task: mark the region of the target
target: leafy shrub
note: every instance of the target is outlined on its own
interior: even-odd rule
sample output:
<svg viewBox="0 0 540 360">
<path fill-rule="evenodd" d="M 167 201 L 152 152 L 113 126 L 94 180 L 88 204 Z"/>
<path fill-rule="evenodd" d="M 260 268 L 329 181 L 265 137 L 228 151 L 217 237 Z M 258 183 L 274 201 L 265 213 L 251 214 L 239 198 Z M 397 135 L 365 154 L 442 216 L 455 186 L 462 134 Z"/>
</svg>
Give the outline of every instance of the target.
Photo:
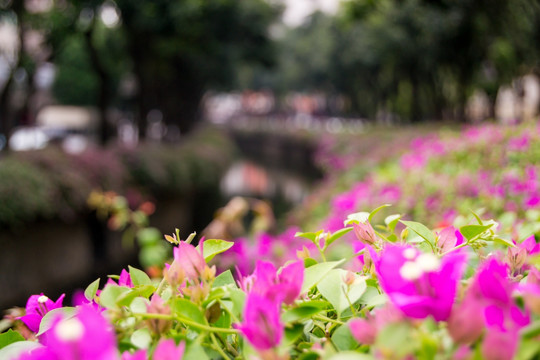
<svg viewBox="0 0 540 360">
<path fill-rule="evenodd" d="M 6 227 L 23 224 L 41 218 L 58 217 L 64 219 L 72 219 L 86 209 L 86 201 L 92 189 L 111 190 L 123 193 L 137 192 L 156 197 L 190 193 L 195 189 L 218 187 L 221 174 L 227 169 L 235 155 L 234 146 L 227 136 L 217 131 L 209 129 L 201 129 L 177 145 L 167 144 L 142 144 L 138 147 L 130 149 L 115 146 L 103 149 L 92 147 L 79 154 L 68 154 L 56 148 L 12 154 L 0 160 L 0 226 Z"/>
</svg>

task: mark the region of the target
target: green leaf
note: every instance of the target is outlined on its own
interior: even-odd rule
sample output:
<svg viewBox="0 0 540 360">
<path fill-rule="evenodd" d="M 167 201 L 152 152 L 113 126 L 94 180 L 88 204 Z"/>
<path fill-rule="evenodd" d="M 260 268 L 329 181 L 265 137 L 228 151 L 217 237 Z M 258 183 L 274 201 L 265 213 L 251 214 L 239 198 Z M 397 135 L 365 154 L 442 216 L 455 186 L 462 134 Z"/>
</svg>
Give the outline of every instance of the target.
<svg viewBox="0 0 540 360">
<path fill-rule="evenodd" d="M 354 229 L 352 227 L 348 227 L 336 231 L 326 238 L 326 246 L 328 246 L 340 238 L 344 235 L 348 233 Z"/>
<path fill-rule="evenodd" d="M 390 204 L 384 204 L 371 211 L 371 212 L 368 217 L 367 221 L 370 223 L 374 216 L 375 215 L 381 210 L 387 207 L 389 207 L 392 205 Z"/>
<path fill-rule="evenodd" d="M 436 240 L 436 238 L 432 231 L 424 225 L 420 223 L 411 221 L 399 220 L 402 223 L 426 241 L 433 246 L 435 246 Z"/>
<path fill-rule="evenodd" d="M 234 244 L 234 242 L 227 241 L 218 239 L 208 239 L 203 242 L 203 257 L 207 262 L 213 259 L 215 255 L 222 253 L 226 251 L 231 248 Z M 199 244 L 196 249 L 200 251 L 201 244 Z"/>
<path fill-rule="evenodd" d="M 227 293 L 225 292 L 227 291 L 220 287 L 216 288 L 212 288 L 207 298 L 208 299 L 205 299 L 203 303 L 203 307 L 205 307 L 216 300 L 222 299 Z"/>
<path fill-rule="evenodd" d="M 130 277 L 132 282 L 134 286 L 143 285 L 150 285 L 153 283 L 152 282 L 148 275 L 143 271 L 139 269 L 129 266 L 128 266 Z"/>
<path fill-rule="evenodd" d="M 479 225 L 483 226 L 484 225 L 482 220 L 479 215 L 474 212 L 475 211 L 470 210 L 470 211 L 474 217 L 475 217 L 479 224 Z"/>
<path fill-rule="evenodd" d="M 232 310 L 235 316 L 240 317 L 243 311 L 245 302 L 246 295 L 242 290 L 238 289 L 229 289 L 229 294 L 231 301 L 233 305 Z"/>
<path fill-rule="evenodd" d="M 414 340 L 413 335 L 414 333 L 410 325 L 406 323 L 393 323 L 385 326 L 378 334 L 376 339 L 375 348 L 383 350 L 385 354 L 392 355 L 393 358 L 403 358 L 412 353 L 418 344 Z"/>
<path fill-rule="evenodd" d="M 385 304 L 387 302 L 387 298 L 385 294 L 380 294 L 377 289 L 376 287 L 368 285 L 366 289 L 366 290 L 362 296 L 359 301 L 360 303 L 365 304 L 366 307 L 371 308 L 376 306 Z"/>
<path fill-rule="evenodd" d="M 84 294 L 85 298 L 90 301 L 91 301 L 95 298 L 97 291 L 99 287 L 100 280 L 99 278 L 93 282 L 85 289 Z"/>
<path fill-rule="evenodd" d="M 216 277 L 214 280 L 212 287 L 218 287 L 230 285 L 234 285 L 236 288 L 236 283 L 232 274 L 230 270 L 226 270 Z"/>
<path fill-rule="evenodd" d="M 341 351 L 352 350 L 358 347 L 358 343 L 353 337 L 350 331 L 349 323 L 347 323 L 337 328 L 334 332 L 331 337 L 332 341 L 338 350 Z"/>
<path fill-rule="evenodd" d="M 355 274 L 355 279 L 354 283 L 348 286 L 345 284 L 344 280 L 348 273 L 348 271 L 341 269 L 332 269 L 325 278 L 321 280 L 317 286 L 317 288 L 322 295 L 332 304 L 334 308 L 339 314 L 350 306 L 358 301 L 366 289 L 366 283 L 364 278 Z"/>
<path fill-rule="evenodd" d="M 209 358 L 200 344 L 195 342 L 190 342 L 192 343 L 188 343 L 186 347 L 186 351 L 182 358 L 182 360 L 208 360 Z"/>
<path fill-rule="evenodd" d="M 295 308 L 289 310 L 282 314 L 282 320 L 286 323 L 297 321 L 303 319 L 307 319 L 316 314 L 324 310 L 325 309 L 317 306 L 304 306 Z"/>
<path fill-rule="evenodd" d="M 68 319 L 74 317 L 76 313 L 76 308 L 72 307 L 64 307 L 60 308 L 54 309 L 45 314 L 40 323 L 39 329 L 38 336 L 41 335 L 51 328 L 54 320 L 60 315 L 63 319 Z"/>
<path fill-rule="evenodd" d="M 232 321 L 231 316 L 228 311 L 223 311 L 222 310 L 221 315 L 218 320 L 214 323 L 214 326 L 220 328 L 230 328 L 231 326 Z"/>
<path fill-rule="evenodd" d="M 302 336 L 304 328 L 304 324 L 295 324 L 294 326 L 285 328 L 285 345 L 290 345 L 294 343 Z"/>
<path fill-rule="evenodd" d="M 522 337 L 527 339 L 531 339 L 540 335 L 540 320 L 538 320 L 530 324 L 521 330 Z"/>
<path fill-rule="evenodd" d="M 5 347 L 10 344 L 21 341 L 24 341 L 25 339 L 22 335 L 17 332 L 12 330 L 13 329 L 9 329 L 7 332 L 0 334 L 0 349 L 4 348 Z"/>
<path fill-rule="evenodd" d="M 130 306 L 131 302 L 138 297 L 148 298 L 155 292 L 156 288 L 151 285 L 143 285 L 135 287 L 130 290 L 119 295 L 116 300 L 116 304 L 119 306 Z"/>
<path fill-rule="evenodd" d="M 466 225 L 461 227 L 460 230 L 461 234 L 468 240 L 470 240 L 481 234 L 486 231 L 492 227 L 492 223 L 488 225 Z"/>
<path fill-rule="evenodd" d="M 504 237 L 496 237 L 492 238 L 492 241 L 503 245 L 509 247 L 516 247 L 512 241 L 508 239 L 502 238 Z"/>
<path fill-rule="evenodd" d="M 358 213 L 349 214 L 344 222 L 345 227 L 346 226 L 355 223 L 355 222 L 360 223 L 364 223 L 368 222 L 370 215 L 370 213 L 366 212 L 356 212 Z"/>
<path fill-rule="evenodd" d="M 152 338 L 150 333 L 148 329 L 144 328 L 143 329 L 139 329 L 133 332 L 130 339 L 132 344 L 136 347 L 140 349 L 147 349 L 150 345 L 152 342 Z"/>
<path fill-rule="evenodd" d="M 99 297 L 99 302 L 103 307 L 110 308 L 117 308 L 117 299 L 123 294 L 132 290 L 127 287 L 115 285 L 106 285 Z"/>
<path fill-rule="evenodd" d="M 324 231 L 320 230 L 317 232 L 299 232 L 295 233 L 295 237 L 302 237 L 308 239 L 315 244 L 318 245 L 317 242 L 318 237 L 319 239 L 319 235 Z"/>
<path fill-rule="evenodd" d="M 143 297 L 136 297 L 136 298 L 132 300 L 130 306 L 129 304 L 130 309 L 133 313 L 140 314 L 144 314 L 148 312 L 148 308 L 146 307 L 150 304 L 149 300 Z"/>
<path fill-rule="evenodd" d="M 304 293 L 308 291 L 316 285 L 334 268 L 345 262 L 345 258 L 341 260 L 337 261 L 319 263 L 310 267 L 305 269 L 304 275 L 304 279 L 301 293 Z"/>
<path fill-rule="evenodd" d="M 397 224 L 401 218 L 402 215 L 398 214 L 394 214 L 385 218 L 384 222 L 390 230 L 392 232 L 394 231 Z"/>
<path fill-rule="evenodd" d="M 516 355 L 516 360 L 527 360 L 538 359 L 538 355 L 540 354 L 540 342 L 536 339 L 523 339 L 520 343 L 520 345 L 518 349 L 518 353 Z"/>
<path fill-rule="evenodd" d="M 193 321 L 200 324 L 206 325 L 206 320 L 204 314 L 199 307 L 192 302 L 186 299 L 177 299 L 174 303 L 173 309 L 173 313 L 177 316 Z"/>
<path fill-rule="evenodd" d="M 14 360 L 19 358 L 22 354 L 41 347 L 43 346 L 37 342 L 33 341 L 17 341 L 6 346 L 0 349 L 0 359 L 5 360 Z"/>
<path fill-rule="evenodd" d="M 312 266 L 318 264 L 318 263 L 315 259 L 311 258 L 305 258 L 304 261 L 304 267 L 307 268 Z"/>
</svg>

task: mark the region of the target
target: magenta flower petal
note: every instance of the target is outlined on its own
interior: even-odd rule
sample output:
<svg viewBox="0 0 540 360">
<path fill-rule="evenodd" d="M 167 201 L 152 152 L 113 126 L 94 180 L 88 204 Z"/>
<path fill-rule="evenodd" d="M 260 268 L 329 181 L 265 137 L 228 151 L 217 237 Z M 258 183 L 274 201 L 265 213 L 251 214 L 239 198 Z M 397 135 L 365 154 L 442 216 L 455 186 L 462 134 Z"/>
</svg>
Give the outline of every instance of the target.
<svg viewBox="0 0 540 360">
<path fill-rule="evenodd" d="M 131 288 L 133 288 L 133 285 L 129 272 L 128 272 L 124 269 L 122 269 L 119 279 L 118 284 L 121 286 L 125 286 Z"/>
<path fill-rule="evenodd" d="M 370 345 L 375 343 L 377 332 L 377 328 L 373 321 L 369 321 L 369 319 L 355 319 L 349 322 L 349 326 L 351 333 L 355 339 L 357 341 L 361 344 L 366 344 Z"/>
<path fill-rule="evenodd" d="M 185 343 L 181 342 L 178 346 L 174 343 L 176 342 L 172 339 L 164 339 L 159 342 L 153 355 L 153 359 L 158 360 L 181 360 L 183 356 L 185 349 Z"/>
<path fill-rule="evenodd" d="M 287 304 L 292 304 L 300 294 L 302 288 L 304 276 L 304 265 L 303 261 L 296 261 L 284 267 L 279 275 L 279 282 L 282 287 L 284 294 L 283 301 Z"/>
<path fill-rule="evenodd" d="M 83 306 L 79 308 L 76 316 L 68 319 L 63 319 L 61 315 L 55 319 L 51 328 L 46 334 L 46 342 L 48 350 L 55 356 L 50 359 L 75 360 L 116 360 L 118 357 L 118 352 L 116 346 L 116 339 L 113 327 L 107 321 L 100 312 L 95 310 L 92 306 Z"/>
<path fill-rule="evenodd" d="M 511 360 L 513 359 L 518 346 L 519 336 L 517 332 L 506 332 L 495 329 L 491 329 L 487 331 L 481 349 L 483 357 L 482 358 L 486 360 Z"/>
<path fill-rule="evenodd" d="M 252 345 L 254 347 L 259 350 L 267 350 L 279 345 L 284 333 L 284 327 L 280 320 L 280 303 L 254 292 L 248 294 L 244 310 L 244 318 L 242 323 L 237 327 Z"/>
<path fill-rule="evenodd" d="M 21 317 L 20 320 L 27 325 L 30 330 L 34 332 L 38 332 L 40 324 L 42 319 L 45 314 L 54 309 L 62 307 L 62 303 L 65 296 L 65 294 L 62 294 L 55 303 L 42 293 L 39 295 L 34 295 L 30 296 L 27 302 L 26 307 L 26 315 Z"/>
<path fill-rule="evenodd" d="M 387 245 L 379 257 L 371 248 L 370 253 L 373 259 L 381 286 L 385 291 L 394 305 L 409 317 L 421 319 L 431 315 L 438 321 L 448 320 L 456 295 L 457 286 L 465 266 L 466 258 L 465 253 L 455 252 L 451 253 L 439 260 L 435 255 L 422 253 L 412 246 L 394 245 Z"/>
<path fill-rule="evenodd" d="M 185 242 L 181 241 L 175 249 L 174 247 L 174 260 L 181 266 L 184 271 L 186 276 L 190 279 L 196 279 L 203 273 L 206 263 L 201 253 L 198 252 L 196 248 L 192 245 Z"/>
</svg>

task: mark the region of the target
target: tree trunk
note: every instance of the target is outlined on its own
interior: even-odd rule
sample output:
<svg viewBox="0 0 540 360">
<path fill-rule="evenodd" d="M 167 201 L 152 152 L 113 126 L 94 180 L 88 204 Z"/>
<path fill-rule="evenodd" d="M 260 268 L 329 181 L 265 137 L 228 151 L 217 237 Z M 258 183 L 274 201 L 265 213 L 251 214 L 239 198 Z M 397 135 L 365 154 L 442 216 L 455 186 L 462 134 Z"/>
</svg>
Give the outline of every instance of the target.
<svg viewBox="0 0 540 360">
<path fill-rule="evenodd" d="M 105 146 L 111 137 L 111 131 L 108 119 L 107 110 L 109 103 L 111 81 L 105 67 L 101 61 L 97 50 L 92 41 L 92 36 L 95 22 L 94 21 L 84 33 L 85 44 L 89 53 L 91 65 L 99 79 L 99 90 L 97 108 L 98 106 L 99 128 L 98 138 L 101 145 Z"/>
</svg>

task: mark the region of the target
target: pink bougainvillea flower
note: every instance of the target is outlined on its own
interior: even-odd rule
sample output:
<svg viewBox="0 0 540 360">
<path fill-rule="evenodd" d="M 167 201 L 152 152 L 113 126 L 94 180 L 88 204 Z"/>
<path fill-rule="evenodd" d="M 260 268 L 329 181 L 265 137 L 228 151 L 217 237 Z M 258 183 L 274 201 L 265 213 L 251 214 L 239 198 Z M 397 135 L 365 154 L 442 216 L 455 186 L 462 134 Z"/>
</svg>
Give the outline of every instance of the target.
<svg viewBox="0 0 540 360">
<path fill-rule="evenodd" d="M 369 318 L 363 319 L 354 319 L 348 323 L 349 325 L 351 333 L 355 339 L 357 341 L 361 344 L 365 344 L 370 345 L 375 343 L 377 332 L 377 328 L 375 322 Z"/>
<path fill-rule="evenodd" d="M 468 344 L 477 340 L 482 334 L 485 328 L 484 309 L 481 303 L 477 301 L 474 297 L 468 296 L 462 301 L 460 305 L 456 307 L 448 321 L 448 330 L 454 341 L 459 344 Z"/>
<path fill-rule="evenodd" d="M 147 304 L 147 312 L 150 314 L 162 314 L 167 315 L 171 314 L 170 306 L 157 294 L 159 293 L 154 293 L 149 304 Z M 172 324 L 170 320 L 164 319 L 147 319 L 146 323 L 151 330 L 157 334 L 162 334 L 168 330 L 169 330 Z"/>
<path fill-rule="evenodd" d="M 51 329 L 47 333 L 47 346 L 59 359 L 72 360 L 110 360 L 117 359 L 116 337 L 113 328 L 103 316 L 91 306 L 84 306 L 79 308 L 76 317 L 65 319 L 58 318 Z"/>
<path fill-rule="evenodd" d="M 147 360 L 147 355 L 146 350 L 140 350 L 133 353 L 128 352 L 130 351 L 125 351 L 122 355 L 121 360 Z"/>
<path fill-rule="evenodd" d="M 122 269 L 118 282 L 118 285 L 123 286 L 125 286 L 131 288 L 133 287 L 133 283 L 130 276 L 129 272 L 124 269 Z"/>
<path fill-rule="evenodd" d="M 447 252 L 459 245 L 463 244 L 464 239 L 462 234 L 457 229 L 452 226 L 449 226 L 440 231 L 438 240 L 437 241 L 437 245 L 440 249 L 442 253 Z"/>
<path fill-rule="evenodd" d="M 62 307 L 62 303 L 65 296 L 65 294 L 62 294 L 55 303 L 42 293 L 39 295 L 34 295 L 30 296 L 27 302 L 26 307 L 26 315 L 21 317 L 20 320 L 27 325 L 27 326 L 32 332 L 38 332 L 41 321 L 45 314 L 54 309 Z"/>
<path fill-rule="evenodd" d="M 162 339 L 158 344 L 154 352 L 153 359 L 158 360 L 181 360 L 184 354 L 185 348 L 185 343 L 181 342 L 178 346 L 173 339 Z"/>
<path fill-rule="evenodd" d="M 512 359 L 515 353 L 519 339 L 519 330 L 530 323 L 529 314 L 519 308 L 511 296 L 518 285 L 509 280 L 509 267 L 492 256 L 481 266 L 465 296 L 464 300 L 456 309 L 449 321 L 449 331 L 456 342 L 464 343 L 473 341 L 479 338 L 482 332 L 486 332 L 482 345 L 482 354 L 484 359 Z M 493 350 L 504 346 L 504 351 L 497 351 Z"/>
<path fill-rule="evenodd" d="M 113 327 L 107 321 L 100 312 L 89 306 L 81 306 L 74 317 L 68 318 L 63 318 L 61 314 L 53 320 L 52 327 L 44 334 L 45 338 L 42 342 L 46 344 L 45 346 L 23 354 L 18 360 L 118 360 L 118 351 L 116 345 L 116 339 Z"/>
<path fill-rule="evenodd" d="M 181 241 L 178 246 L 174 248 L 174 262 L 177 262 L 181 267 L 185 273 L 186 277 L 191 280 L 197 279 L 203 274 L 204 270 L 207 265 L 202 254 L 202 249 L 204 241 L 201 241 L 201 252 L 197 251 L 197 250 L 194 246 L 183 241 Z"/>
<path fill-rule="evenodd" d="M 514 359 L 514 355 L 518 347 L 519 335 L 517 332 L 507 332 L 496 329 L 490 329 L 486 334 L 481 347 L 482 359 L 489 360 L 510 360 Z"/>
<path fill-rule="evenodd" d="M 422 253 L 414 247 L 406 245 L 388 245 L 383 250 L 380 256 L 370 247 L 371 256 L 374 262 L 379 282 L 389 297 L 392 303 L 408 317 L 422 319 L 431 315 L 436 321 L 443 321 L 448 319 L 456 296 L 457 284 L 461 277 L 466 261 L 466 255 L 461 252 L 453 252 L 440 259 L 435 255 L 427 253 Z"/>
<path fill-rule="evenodd" d="M 284 327 L 280 320 L 280 302 L 275 301 L 255 292 L 250 292 L 247 296 L 245 305 L 243 322 L 237 327 L 255 349 L 262 351 L 273 348 L 279 345 L 284 333 Z"/>
<path fill-rule="evenodd" d="M 299 260 L 289 264 L 282 269 L 278 275 L 276 267 L 270 262 L 264 261 L 258 261 L 253 276 L 254 278 L 251 287 L 251 291 L 256 292 L 267 297 L 276 299 L 287 304 L 292 304 L 300 294 L 304 276 L 304 266 L 303 261 Z"/>
<path fill-rule="evenodd" d="M 366 344 L 370 345 L 375 343 L 378 332 L 388 325 L 400 322 L 405 319 L 402 313 L 389 303 L 383 307 L 376 310 L 372 314 L 368 313 L 366 318 L 353 319 L 349 324 L 350 329 L 352 336 L 361 344 Z"/>
<path fill-rule="evenodd" d="M 73 295 L 72 298 L 72 305 L 76 307 L 81 306 L 90 306 L 94 307 L 95 310 L 102 311 L 104 310 L 94 299 L 90 301 L 85 297 L 84 292 L 85 291 L 80 290 L 76 290 Z M 97 293 L 98 297 L 101 292 L 101 290 L 97 290 L 96 295 Z"/>
<path fill-rule="evenodd" d="M 523 297 L 528 308 L 535 314 L 540 315 L 540 272 L 536 268 L 532 267 L 529 271 L 527 278 L 527 283 L 519 288 L 523 294 Z"/>
</svg>

